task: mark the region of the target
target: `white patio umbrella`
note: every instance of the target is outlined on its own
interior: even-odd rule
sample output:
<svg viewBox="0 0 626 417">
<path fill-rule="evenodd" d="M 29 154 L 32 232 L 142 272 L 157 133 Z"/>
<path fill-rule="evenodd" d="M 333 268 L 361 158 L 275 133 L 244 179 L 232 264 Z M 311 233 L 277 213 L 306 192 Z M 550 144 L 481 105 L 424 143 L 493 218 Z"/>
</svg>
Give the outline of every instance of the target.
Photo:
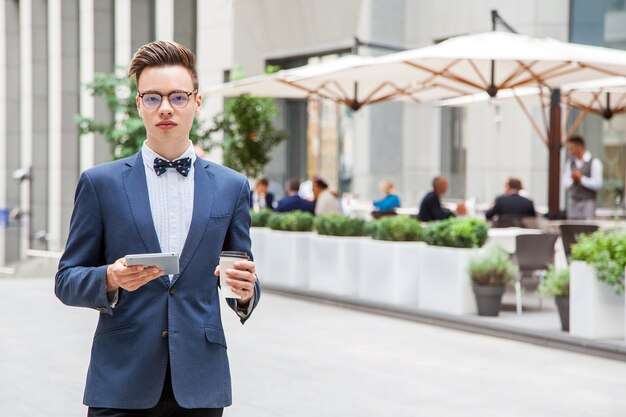
<svg viewBox="0 0 626 417">
<path fill-rule="evenodd" d="M 374 67 L 375 58 L 349 55 L 337 59 L 287 70 L 282 70 L 275 73 L 251 77 L 214 86 L 204 91 L 205 95 L 229 97 L 243 95 L 249 95 L 265 97 L 290 98 L 322 97 L 347 106 L 356 111 L 364 105 L 373 104 L 394 99 L 411 100 L 411 95 L 407 93 L 388 75 L 367 73 Z M 374 72 L 382 70 L 377 67 Z"/>
<path fill-rule="evenodd" d="M 594 113 L 608 120 L 617 114 L 626 113 L 626 77 L 611 77 L 597 80 L 561 85 L 561 103 L 565 113 L 563 120 L 562 137 L 562 143 L 574 133 L 588 113 Z M 534 120 L 527 109 L 527 105 L 538 104 L 545 108 L 550 104 L 550 89 L 546 87 L 522 87 L 499 90 L 497 97 L 490 97 L 486 92 L 437 101 L 437 105 L 443 107 L 463 106 L 490 101 L 498 104 L 515 100 L 520 106 L 541 139 L 547 143 L 548 125 L 543 131 Z M 570 107 L 581 110 L 569 129 L 565 130 L 565 125 Z"/>
<path fill-rule="evenodd" d="M 377 64 L 385 68 L 401 86 L 403 80 L 412 80 L 410 85 L 404 85 L 403 90 L 424 100 L 429 98 L 438 99 L 485 92 L 490 96 L 496 96 L 499 90 L 529 86 L 544 85 L 553 88 L 569 83 L 626 75 L 626 51 L 563 42 L 548 38 L 541 39 L 518 34 L 499 32 L 488 32 L 479 34 L 455 37 L 435 45 L 388 55 L 378 59 Z"/>
</svg>

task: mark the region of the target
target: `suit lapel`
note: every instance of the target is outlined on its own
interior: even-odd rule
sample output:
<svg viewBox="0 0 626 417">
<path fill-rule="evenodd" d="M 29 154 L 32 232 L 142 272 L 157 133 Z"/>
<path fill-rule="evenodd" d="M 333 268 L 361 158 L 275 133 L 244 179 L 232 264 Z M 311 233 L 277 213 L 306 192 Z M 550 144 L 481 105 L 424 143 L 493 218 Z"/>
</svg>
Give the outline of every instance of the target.
<svg viewBox="0 0 626 417">
<path fill-rule="evenodd" d="M 173 282 L 184 272 L 197 249 L 206 229 L 210 217 L 215 189 L 215 181 L 213 175 L 210 171 L 210 164 L 206 161 L 200 158 L 196 158 L 194 165 L 194 204 L 191 225 L 181 254 L 180 263 L 180 270 L 179 274 L 175 276 Z"/>
<path fill-rule="evenodd" d="M 156 253 L 161 251 L 152 216 L 145 174 L 141 152 L 138 152 L 135 157 L 128 160 L 127 163 L 129 167 L 123 174 L 123 180 L 125 189 L 133 218 L 140 236 L 148 253 Z"/>
</svg>

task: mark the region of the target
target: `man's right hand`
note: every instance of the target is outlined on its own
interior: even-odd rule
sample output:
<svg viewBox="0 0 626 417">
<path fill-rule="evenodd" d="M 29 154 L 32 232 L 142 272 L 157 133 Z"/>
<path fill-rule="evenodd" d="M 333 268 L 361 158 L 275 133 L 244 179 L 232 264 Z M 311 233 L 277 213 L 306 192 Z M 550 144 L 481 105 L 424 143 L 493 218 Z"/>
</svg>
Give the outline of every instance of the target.
<svg viewBox="0 0 626 417">
<path fill-rule="evenodd" d="M 128 291 L 134 291 L 149 282 L 163 275 L 164 271 L 158 268 L 145 268 L 142 266 L 127 266 L 125 262 L 124 258 L 120 258 L 114 264 L 107 266 L 106 283 L 106 291 L 108 292 L 113 291 L 119 288 L 122 288 Z"/>
</svg>

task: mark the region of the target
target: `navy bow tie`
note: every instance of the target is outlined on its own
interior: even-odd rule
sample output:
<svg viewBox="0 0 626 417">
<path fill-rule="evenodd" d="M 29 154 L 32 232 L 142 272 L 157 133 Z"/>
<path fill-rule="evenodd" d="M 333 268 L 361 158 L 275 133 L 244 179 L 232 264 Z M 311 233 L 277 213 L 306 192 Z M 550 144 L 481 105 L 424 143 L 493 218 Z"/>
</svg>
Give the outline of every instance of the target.
<svg viewBox="0 0 626 417">
<path fill-rule="evenodd" d="M 165 173 L 168 168 L 175 168 L 179 173 L 185 177 L 188 175 L 191 165 L 191 158 L 189 157 L 179 159 L 171 162 L 158 157 L 154 161 L 153 166 L 157 176 L 159 176 L 164 173 Z"/>
</svg>

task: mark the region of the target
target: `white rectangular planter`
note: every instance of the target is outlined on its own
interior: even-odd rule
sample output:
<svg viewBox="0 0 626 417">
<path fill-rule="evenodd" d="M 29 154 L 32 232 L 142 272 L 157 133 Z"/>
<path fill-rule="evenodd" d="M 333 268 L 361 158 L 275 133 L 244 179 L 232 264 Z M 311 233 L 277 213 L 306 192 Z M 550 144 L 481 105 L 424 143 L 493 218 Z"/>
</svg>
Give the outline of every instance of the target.
<svg viewBox="0 0 626 417">
<path fill-rule="evenodd" d="M 419 266 L 423 249 L 427 246 L 422 242 L 399 242 L 379 241 L 371 239 L 362 240 L 360 255 L 360 274 L 358 290 L 358 297 L 365 300 L 388 304 L 417 306 L 419 287 L 419 276 L 420 270 Z"/>
<path fill-rule="evenodd" d="M 595 268 L 585 262 L 573 261 L 570 268 L 570 334 L 580 337 L 593 339 L 606 338 L 623 338 L 625 334 L 625 302 L 623 296 L 616 295 L 613 288 L 597 279 Z"/>
<path fill-rule="evenodd" d="M 266 261 L 262 264 L 265 269 L 265 275 L 264 282 L 280 286 L 298 289 L 306 289 L 308 284 L 309 268 L 309 243 L 313 233 L 311 232 L 292 232 L 276 231 L 269 229 L 265 237 L 264 249 L 266 257 Z"/>
<path fill-rule="evenodd" d="M 327 236 L 314 234 L 311 238 L 309 246 L 309 266 L 310 270 L 309 283 L 309 289 L 316 291 L 336 295 L 354 297 L 357 293 L 360 267 L 359 256 L 361 244 L 366 238 L 358 237 L 343 237 Z"/>
<path fill-rule="evenodd" d="M 252 252 L 254 259 L 257 274 L 263 284 L 266 274 L 266 263 L 267 259 L 266 240 L 269 230 L 269 228 L 263 227 L 250 227 L 250 235 L 252 246 Z"/>
<path fill-rule="evenodd" d="M 472 314 L 477 313 L 477 308 L 468 271 L 469 260 L 483 251 L 479 249 L 469 249 L 442 247 L 427 245 L 423 251 L 420 274 L 418 306 L 423 309 L 457 315 Z"/>
</svg>

